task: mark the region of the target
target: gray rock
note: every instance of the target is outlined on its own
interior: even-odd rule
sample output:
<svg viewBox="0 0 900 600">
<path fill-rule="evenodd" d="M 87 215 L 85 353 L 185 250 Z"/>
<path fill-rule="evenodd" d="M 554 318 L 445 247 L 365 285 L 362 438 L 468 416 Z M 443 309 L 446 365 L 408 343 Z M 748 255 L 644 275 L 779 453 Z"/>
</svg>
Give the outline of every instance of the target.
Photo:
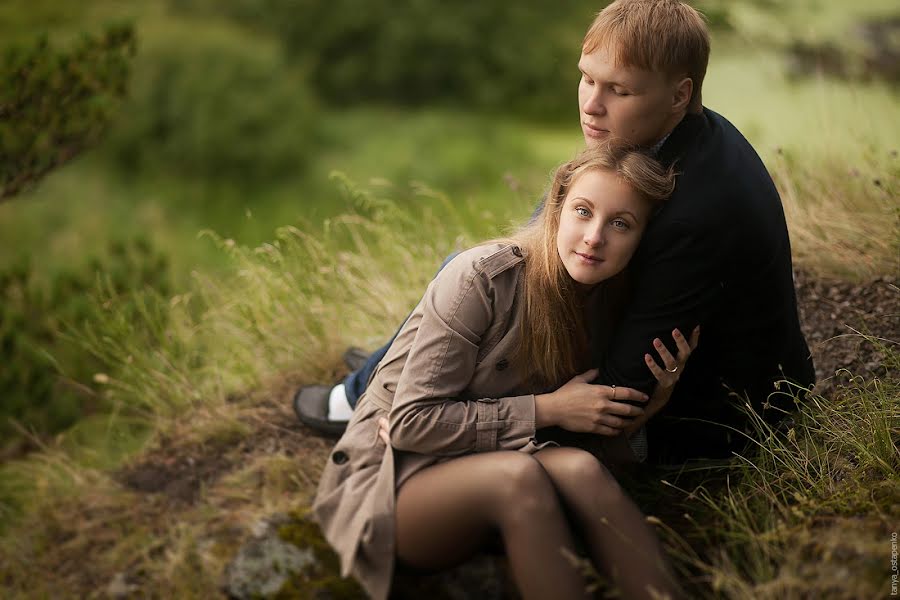
<svg viewBox="0 0 900 600">
<path fill-rule="evenodd" d="M 226 592 L 229 597 L 241 600 L 255 598 L 268 598 L 274 596 L 284 585 L 292 574 L 301 571 L 316 560 L 311 548 L 299 548 L 279 538 L 271 521 L 257 536 L 243 545 L 226 569 Z"/>
<path fill-rule="evenodd" d="M 255 525 L 253 537 L 242 546 L 226 569 L 223 590 L 228 597 L 241 600 L 255 598 L 312 598 L 325 600 L 331 598 L 365 598 L 361 590 L 353 581 L 340 578 L 337 559 L 314 525 L 306 517 L 278 515 Z M 481 553 L 458 567 L 434 574 L 401 573 L 396 576 L 391 597 L 396 600 L 467 600 L 473 598 L 481 600 L 511 600 L 519 597 L 509 576 L 505 558 Z"/>
</svg>

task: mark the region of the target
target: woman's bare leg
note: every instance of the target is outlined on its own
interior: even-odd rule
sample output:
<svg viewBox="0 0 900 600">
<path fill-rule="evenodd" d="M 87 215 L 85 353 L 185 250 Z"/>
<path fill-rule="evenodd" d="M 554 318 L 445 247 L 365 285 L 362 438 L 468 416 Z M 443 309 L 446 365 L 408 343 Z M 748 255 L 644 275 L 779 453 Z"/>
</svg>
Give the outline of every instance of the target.
<svg viewBox="0 0 900 600">
<path fill-rule="evenodd" d="M 399 490 L 396 505 L 397 557 L 413 567 L 436 569 L 451 567 L 472 555 L 491 533 L 499 531 L 502 536 L 514 579 L 524 600 L 587 598 L 586 585 L 582 576 L 564 554 L 563 550 L 574 551 L 571 532 L 553 484 L 541 464 L 530 455 L 509 450 L 466 456 L 432 466 L 410 477 Z"/>
<path fill-rule="evenodd" d="M 580 527 L 596 567 L 610 576 L 626 599 L 678 597 L 678 587 L 670 573 L 660 544 L 655 533 L 645 521 L 644 516 L 603 464 L 588 452 L 575 448 L 546 448 L 534 456 L 545 468 L 573 518 Z"/>
</svg>

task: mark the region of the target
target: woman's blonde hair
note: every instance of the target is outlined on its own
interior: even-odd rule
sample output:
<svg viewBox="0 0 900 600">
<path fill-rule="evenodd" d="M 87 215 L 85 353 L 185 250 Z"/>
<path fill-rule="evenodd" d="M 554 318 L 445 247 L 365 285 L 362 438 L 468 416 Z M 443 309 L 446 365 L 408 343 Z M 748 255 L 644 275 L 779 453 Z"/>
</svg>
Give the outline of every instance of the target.
<svg viewBox="0 0 900 600">
<path fill-rule="evenodd" d="M 524 316 L 522 342 L 518 355 L 532 375 L 534 384 L 543 387 L 558 385 L 581 371 L 589 358 L 587 333 L 584 315 L 584 292 L 568 274 L 559 256 L 557 242 L 561 211 L 570 187 L 585 172 L 599 170 L 614 173 L 650 202 L 659 203 L 670 195 L 674 188 L 674 173 L 672 169 L 666 170 L 653 158 L 633 145 L 617 139 L 610 140 L 585 150 L 556 169 L 541 214 L 511 237 L 511 241 L 523 248 L 526 259 L 522 296 Z"/>
</svg>

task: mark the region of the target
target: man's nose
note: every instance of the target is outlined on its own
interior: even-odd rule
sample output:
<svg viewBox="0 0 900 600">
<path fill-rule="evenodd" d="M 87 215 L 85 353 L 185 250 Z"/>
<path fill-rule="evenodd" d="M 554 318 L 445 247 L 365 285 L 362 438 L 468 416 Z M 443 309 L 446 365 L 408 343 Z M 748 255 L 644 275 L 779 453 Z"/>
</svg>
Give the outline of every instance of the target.
<svg viewBox="0 0 900 600">
<path fill-rule="evenodd" d="M 606 113 L 604 101 L 603 103 L 602 91 L 599 86 L 595 86 L 591 91 L 590 95 L 586 99 L 582 107 L 583 112 L 586 114 L 597 115 L 602 115 Z"/>
</svg>

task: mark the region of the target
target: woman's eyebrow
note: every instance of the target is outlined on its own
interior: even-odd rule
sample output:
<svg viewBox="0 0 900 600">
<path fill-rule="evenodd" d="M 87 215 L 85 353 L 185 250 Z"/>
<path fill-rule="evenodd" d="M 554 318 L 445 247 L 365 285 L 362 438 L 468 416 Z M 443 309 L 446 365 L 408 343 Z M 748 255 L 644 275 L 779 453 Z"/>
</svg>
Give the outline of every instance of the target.
<svg viewBox="0 0 900 600">
<path fill-rule="evenodd" d="M 579 200 L 583 201 L 588 204 L 593 208 L 594 207 L 594 203 L 589 199 L 585 197 L 581 196 L 580 196 L 573 197 L 573 200 Z"/>
</svg>

